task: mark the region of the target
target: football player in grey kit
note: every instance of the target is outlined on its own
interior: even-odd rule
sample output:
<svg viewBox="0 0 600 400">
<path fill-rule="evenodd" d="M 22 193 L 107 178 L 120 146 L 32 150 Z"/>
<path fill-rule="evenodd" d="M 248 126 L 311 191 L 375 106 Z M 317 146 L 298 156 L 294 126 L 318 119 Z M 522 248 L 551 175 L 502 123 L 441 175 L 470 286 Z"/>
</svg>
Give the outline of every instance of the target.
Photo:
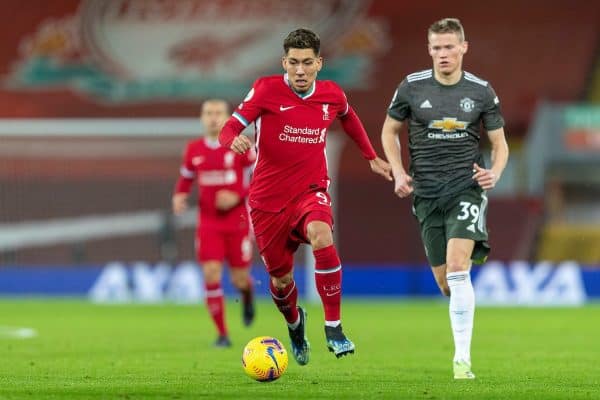
<svg viewBox="0 0 600 400">
<path fill-rule="evenodd" d="M 458 19 L 446 18 L 432 24 L 428 31 L 428 48 L 434 68 L 409 74 L 400 84 L 394 94 L 382 130 L 382 146 L 392 167 L 395 184 L 395 193 L 402 198 L 413 195 L 413 211 L 419 223 L 426 254 L 436 281 L 443 294 L 450 297 L 449 306 L 450 317 L 455 346 L 453 365 L 454 379 L 473 379 L 470 351 L 475 303 L 473 287 L 470 278 L 471 262 L 482 263 L 490 251 L 486 226 L 487 197 L 486 191 L 494 188 L 506 165 L 509 153 L 503 128 L 504 124 L 496 94 L 488 82 L 462 69 L 462 59 L 468 48 L 462 25 Z M 410 165 L 409 173 L 404 169 L 401 158 L 399 136 L 404 121 L 408 122 Z M 490 138 L 492 166 L 488 169 L 485 165 L 479 147 L 481 122 Z"/>
</svg>

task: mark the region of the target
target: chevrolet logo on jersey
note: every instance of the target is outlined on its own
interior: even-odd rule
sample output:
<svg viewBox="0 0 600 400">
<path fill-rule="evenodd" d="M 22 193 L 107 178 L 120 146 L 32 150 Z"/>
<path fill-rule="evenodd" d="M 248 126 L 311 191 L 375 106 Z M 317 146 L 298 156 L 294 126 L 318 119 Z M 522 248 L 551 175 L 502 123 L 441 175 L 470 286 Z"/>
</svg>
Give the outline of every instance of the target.
<svg viewBox="0 0 600 400">
<path fill-rule="evenodd" d="M 445 117 L 441 120 L 432 120 L 428 127 L 431 129 L 440 129 L 444 132 L 454 132 L 458 130 L 465 130 L 468 124 L 468 122 L 463 121 L 459 121 L 455 118 L 449 118 Z"/>
</svg>

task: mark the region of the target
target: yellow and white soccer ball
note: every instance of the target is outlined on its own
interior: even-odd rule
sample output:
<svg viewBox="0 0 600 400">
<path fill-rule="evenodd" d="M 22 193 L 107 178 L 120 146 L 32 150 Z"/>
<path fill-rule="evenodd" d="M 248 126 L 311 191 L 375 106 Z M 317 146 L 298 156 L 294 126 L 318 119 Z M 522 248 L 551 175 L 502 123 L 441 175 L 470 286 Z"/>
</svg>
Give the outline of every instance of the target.
<svg viewBox="0 0 600 400">
<path fill-rule="evenodd" d="M 250 340 L 244 349 L 242 357 L 242 363 L 244 370 L 249 377 L 258 381 L 267 382 L 278 379 L 285 371 L 288 365 L 288 358 L 287 351 L 279 340 L 275 338 L 267 336 L 261 336 Z"/>
</svg>

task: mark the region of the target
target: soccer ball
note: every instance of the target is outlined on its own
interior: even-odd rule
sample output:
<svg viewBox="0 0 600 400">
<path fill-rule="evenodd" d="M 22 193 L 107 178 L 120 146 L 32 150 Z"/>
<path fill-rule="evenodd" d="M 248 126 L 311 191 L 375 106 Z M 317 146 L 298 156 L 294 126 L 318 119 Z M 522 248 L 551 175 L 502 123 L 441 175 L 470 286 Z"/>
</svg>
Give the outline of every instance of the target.
<svg viewBox="0 0 600 400">
<path fill-rule="evenodd" d="M 250 340 L 244 349 L 242 357 L 242 363 L 245 373 L 253 379 L 263 382 L 268 382 L 278 379 L 285 371 L 288 365 L 288 358 L 287 351 L 279 340 L 275 338 L 267 336 L 261 336 Z"/>
</svg>

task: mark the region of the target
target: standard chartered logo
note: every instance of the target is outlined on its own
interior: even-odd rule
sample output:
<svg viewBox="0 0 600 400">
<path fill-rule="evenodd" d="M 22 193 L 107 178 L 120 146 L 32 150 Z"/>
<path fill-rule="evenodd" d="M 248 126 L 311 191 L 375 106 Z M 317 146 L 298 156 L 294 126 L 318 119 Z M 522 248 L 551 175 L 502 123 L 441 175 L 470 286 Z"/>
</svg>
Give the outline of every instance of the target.
<svg viewBox="0 0 600 400">
<path fill-rule="evenodd" d="M 304 127 L 300 128 L 289 125 L 285 125 L 283 131 L 279 135 L 279 140 L 283 142 L 294 143 L 311 144 L 315 144 L 324 143 L 326 134 L 326 128 L 316 128 Z"/>
</svg>

